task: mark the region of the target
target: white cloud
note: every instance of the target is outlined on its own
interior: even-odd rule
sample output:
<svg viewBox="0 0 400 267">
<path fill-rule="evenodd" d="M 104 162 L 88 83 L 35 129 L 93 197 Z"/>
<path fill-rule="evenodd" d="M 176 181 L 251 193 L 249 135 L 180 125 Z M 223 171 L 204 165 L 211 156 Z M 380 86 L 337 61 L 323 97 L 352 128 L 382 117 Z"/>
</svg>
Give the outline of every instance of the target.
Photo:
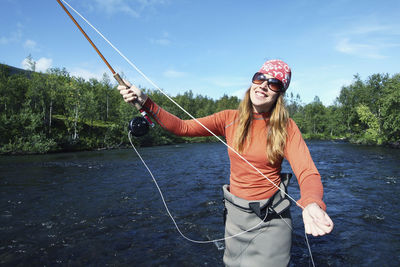
<svg viewBox="0 0 400 267">
<path fill-rule="evenodd" d="M 246 90 L 251 84 L 251 82 L 248 78 L 242 77 L 232 76 L 234 77 L 222 76 L 216 76 L 212 77 L 208 77 L 204 78 L 205 81 L 222 88 L 243 88 L 243 86 Z"/>
<path fill-rule="evenodd" d="M 328 80 L 324 86 L 324 90 L 321 90 L 321 92 L 319 96 L 324 105 L 332 105 L 337 97 L 340 95 L 340 92 L 343 86 L 347 86 L 351 84 L 354 80 L 346 79 L 335 79 L 330 81 L 329 82 Z"/>
<path fill-rule="evenodd" d="M 392 26 L 384 25 L 361 25 L 353 28 L 348 31 L 348 34 L 353 35 L 357 35 L 368 34 L 386 32 L 390 32 L 394 29 L 393 28 Z"/>
<path fill-rule="evenodd" d="M 150 42 L 154 44 L 163 45 L 168 45 L 172 42 L 170 40 L 163 38 L 159 39 L 150 39 Z"/>
<path fill-rule="evenodd" d="M 358 25 L 342 31 L 341 33 L 337 34 L 337 42 L 335 46 L 335 50 L 345 54 L 356 56 L 361 58 L 380 59 L 384 59 L 389 57 L 390 53 L 388 49 L 395 47 L 399 47 L 400 45 L 398 38 L 400 34 L 399 27 L 393 25 L 371 24 L 366 23 L 365 25 Z"/>
<path fill-rule="evenodd" d="M 30 70 L 31 68 L 31 66 L 28 59 L 26 57 L 21 63 L 21 65 L 23 69 L 27 69 Z"/>
<path fill-rule="evenodd" d="M 387 58 L 387 57 L 382 54 L 381 55 L 382 45 L 376 44 L 375 46 L 374 44 L 360 43 L 351 42 L 349 38 L 342 38 L 337 44 L 335 48 L 338 51 L 342 53 L 353 55 L 364 58 L 380 59 Z"/>
<path fill-rule="evenodd" d="M 340 40 L 338 44 L 337 43 L 336 47 L 335 47 L 337 51 L 344 53 L 353 53 L 355 49 L 353 46 L 349 45 L 349 39 L 347 38 L 343 38 L 345 39 Z"/>
<path fill-rule="evenodd" d="M 144 6 L 156 6 L 161 4 L 165 4 L 169 1 L 163 0 L 138 0 L 138 2 L 142 4 Z"/>
<path fill-rule="evenodd" d="M 178 78 L 182 77 L 186 75 L 186 73 L 178 71 L 171 69 L 170 69 L 163 72 L 163 76 L 167 78 Z"/>
<path fill-rule="evenodd" d="M 22 36 L 22 32 L 20 28 L 21 28 L 19 24 L 18 26 L 17 24 L 18 28 L 15 32 L 13 32 L 8 36 L 1 36 L 0 39 L 0 45 L 5 45 L 14 43 L 19 42 Z"/>
<path fill-rule="evenodd" d="M 164 45 L 168 45 L 172 42 L 171 41 L 169 37 L 169 33 L 167 32 L 163 32 L 162 36 L 160 38 L 156 39 L 150 39 L 150 42 L 153 44 Z"/>
<path fill-rule="evenodd" d="M 36 50 L 37 44 L 35 41 L 29 39 L 27 40 L 26 40 L 24 44 L 24 48 L 31 50 Z"/>
<path fill-rule="evenodd" d="M 109 15 L 113 15 L 116 14 L 121 13 L 134 17 L 139 17 L 139 13 L 131 7 L 130 7 L 129 3 L 130 2 L 126 3 L 128 1 L 122 0 L 95 0 L 95 4 L 97 8 L 106 13 Z"/>
<path fill-rule="evenodd" d="M 317 95 L 325 106 L 333 105 L 336 97 L 338 97 L 343 86 L 349 86 L 353 81 L 350 74 L 348 78 L 338 78 L 332 77 L 326 72 L 324 76 L 322 72 L 320 77 L 305 77 L 300 79 L 296 79 L 296 81 L 291 82 L 290 86 L 286 94 L 289 96 L 292 92 L 295 97 L 299 94 L 302 103 L 305 104 L 311 103 Z"/>
<path fill-rule="evenodd" d="M 47 70 L 47 69 L 51 68 L 52 64 L 52 59 L 43 57 L 36 61 L 35 62 L 35 71 L 40 72 L 46 72 Z M 30 69 L 31 67 L 27 58 L 25 58 L 22 62 L 21 64 L 24 69 Z"/>
<path fill-rule="evenodd" d="M 209 88 L 213 88 L 203 93 L 214 98 L 218 98 L 222 96 L 222 93 L 226 94 L 230 96 L 235 96 L 242 99 L 246 91 L 251 84 L 251 80 L 248 79 L 248 77 L 238 76 L 211 76 L 207 77 L 202 77 L 197 83 L 202 87 Z"/>
<path fill-rule="evenodd" d="M 79 77 L 84 79 L 87 80 L 94 78 L 98 80 L 100 80 L 103 78 L 103 74 L 105 73 L 109 73 L 107 71 L 107 69 L 99 69 L 94 71 L 87 69 L 78 67 L 73 69 L 72 69 L 71 73 L 70 71 L 71 76 Z"/>
<path fill-rule="evenodd" d="M 157 9 L 159 5 L 167 3 L 169 1 L 161 0 L 93 0 L 91 4 L 84 3 L 89 6 L 85 8 L 92 10 L 99 10 L 106 13 L 107 15 L 112 16 L 116 15 L 121 14 L 127 15 L 135 18 L 139 18 L 145 10 L 149 9 L 153 9 L 153 10 Z"/>
<path fill-rule="evenodd" d="M 235 96 L 239 98 L 239 99 L 243 99 L 244 96 L 247 89 L 248 88 L 244 88 L 244 89 L 237 90 L 233 92 L 229 95 L 234 96 Z"/>
<path fill-rule="evenodd" d="M 36 62 L 36 71 L 44 72 L 52 66 L 52 59 L 47 58 L 43 57 Z"/>
</svg>

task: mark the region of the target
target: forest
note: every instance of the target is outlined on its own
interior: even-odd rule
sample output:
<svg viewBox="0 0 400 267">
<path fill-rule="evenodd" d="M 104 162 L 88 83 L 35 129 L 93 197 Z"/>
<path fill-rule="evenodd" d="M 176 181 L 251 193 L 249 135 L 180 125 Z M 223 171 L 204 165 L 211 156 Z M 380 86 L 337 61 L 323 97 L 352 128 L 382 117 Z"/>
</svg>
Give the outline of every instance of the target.
<svg viewBox="0 0 400 267">
<path fill-rule="evenodd" d="M 53 68 L 44 73 L 35 72 L 33 63 L 31 71 L 24 71 L 5 65 L 0 65 L 0 154 L 23 154 L 119 148 L 128 147 L 127 126 L 130 120 L 139 114 L 132 106 L 125 103 L 108 75 L 104 74 L 101 80 L 95 79 L 86 80 L 82 78 L 71 76 L 66 69 Z M 363 81 L 357 73 L 349 86 L 343 86 L 333 105 L 325 107 L 316 95 L 312 103 L 304 104 L 299 96 L 289 92 L 285 97 L 286 105 L 291 116 L 300 128 L 305 139 L 346 140 L 353 143 L 377 145 L 387 145 L 399 147 L 400 141 L 400 73 L 391 76 L 387 74 L 373 74 Z M 194 95 L 191 91 L 187 91 L 172 98 L 195 117 L 202 117 L 226 109 L 236 109 L 240 101 L 240 98 L 225 95 L 217 100 L 201 95 Z M 187 138 L 174 136 L 157 125 L 146 135 L 133 140 L 138 146 L 149 146 L 173 144 L 187 142 L 210 142 L 217 141 L 212 137 Z M 183 119 L 188 119 L 187 115 L 159 92 L 145 88 L 141 88 L 157 103 L 170 112 Z"/>
</svg>

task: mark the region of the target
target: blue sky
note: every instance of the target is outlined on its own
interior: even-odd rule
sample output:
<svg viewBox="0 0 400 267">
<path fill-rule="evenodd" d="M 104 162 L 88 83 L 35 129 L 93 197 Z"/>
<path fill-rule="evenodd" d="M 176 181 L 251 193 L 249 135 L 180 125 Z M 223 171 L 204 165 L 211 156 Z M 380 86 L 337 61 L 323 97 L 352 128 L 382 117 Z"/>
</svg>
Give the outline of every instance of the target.
<svg viewBox="0 0 400 267">
<path fill-rule="evenodd" d="M 400 1 L 396 0 L 334 0 L 330 1 L 304 0 L 269 1 L 165 0 L 67 0 L 70 4 L 84 16 L 151 79 L 168 94 L 172 96 L 190 90 L 197 94 L 218 98 L 225 94 L 241 96 L 251 83 L 250 78 L 261 66 L 265 60 L 278 58 L 287 62 L 292 68 L 292 80 L 288 93 L 300 94 L 303 103 L 310 103 L 317 95 L 326 106 L 332 104 L 343 86 L 351 83 L 358 72 L 363 80 L 375 73 L 387 73 L 391 75 L 400 72 Z M 43 71 L 50 67 L 64 67 L 73 75 L 87 78 L 92 77 L 101 78 L 103 73 L 111 73 L 55 0 L 40 1 L 22 0 L 0 0 L 0 63 L 24 68 L 24 59 L 30 54 L 37 63 L 37 69 Z M 153 88 L 90 28 L 74 13 L 75 17 L 93 40 L 116 71 L 125 76 L 135 84 L 148 88 Z"/>
</svg>

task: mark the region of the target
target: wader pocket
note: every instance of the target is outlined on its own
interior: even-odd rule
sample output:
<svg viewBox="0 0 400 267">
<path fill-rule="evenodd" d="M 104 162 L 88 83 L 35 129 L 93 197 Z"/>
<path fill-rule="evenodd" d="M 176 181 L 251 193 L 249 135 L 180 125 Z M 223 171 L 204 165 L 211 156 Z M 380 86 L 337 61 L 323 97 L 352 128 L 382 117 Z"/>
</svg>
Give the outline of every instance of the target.
<svg viewBox="0 0 400 267">
<path fill-rule="evenodd" d="M 292 176 L 292 174 L 290 173 L 281 173 L 281 178 L 280 189 L 282 190 L 277 191 L 272 198 L 273 199 L 272 204 L 270 208 L 271 211 L 279 215 L 283 213 L 285 211 L 291 206 L 291 202 L 288 198 L 286 194 L 287 194 L 287 187 L 289 183 Z"/>
<path fill-rule="evenodd" d="M 281 173 L 281 178 L 280 189 L 269 199 L 264 200 L 260 202 L 256 201 L 252 202 L 240 200 L 237 202 L 239 198 L 236 197 L 229 193 L 229 186 L 225 185 L 223 187 L 224 193 L 224 197 L 223 201 L 224 203 L 223 220 L 225 226 L 226 224 L 226 219 L 228 211 L 225 204 L 229 203 L 233 205 L 252 212 L 258 217 L 262 220 L 268 221 L 271 216 L 281 214 L 290 208 L 291 203 L 286 194 L 287 192 L 287 187 L 292 176 L 292 173 Z"/>
</svg>

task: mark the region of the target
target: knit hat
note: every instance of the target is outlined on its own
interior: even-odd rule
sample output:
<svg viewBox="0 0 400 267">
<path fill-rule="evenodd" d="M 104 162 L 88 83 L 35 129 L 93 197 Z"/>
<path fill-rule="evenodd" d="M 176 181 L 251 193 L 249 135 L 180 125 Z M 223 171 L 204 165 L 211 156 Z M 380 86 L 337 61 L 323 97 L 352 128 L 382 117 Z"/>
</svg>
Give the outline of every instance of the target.
<svg viewBox="0 0 400 267">
<path fill-rule="evenodd" d="M 291 78 L 291 71 L 290 67 L 286 63 L 281 60 L 267 60 L 263 65 L 259 71 L 261 73 L 270 75 L 279 80 L 282 82 L 284 87 L 283 90 L 286 91 L 289 86 Z"/>
</svg>

